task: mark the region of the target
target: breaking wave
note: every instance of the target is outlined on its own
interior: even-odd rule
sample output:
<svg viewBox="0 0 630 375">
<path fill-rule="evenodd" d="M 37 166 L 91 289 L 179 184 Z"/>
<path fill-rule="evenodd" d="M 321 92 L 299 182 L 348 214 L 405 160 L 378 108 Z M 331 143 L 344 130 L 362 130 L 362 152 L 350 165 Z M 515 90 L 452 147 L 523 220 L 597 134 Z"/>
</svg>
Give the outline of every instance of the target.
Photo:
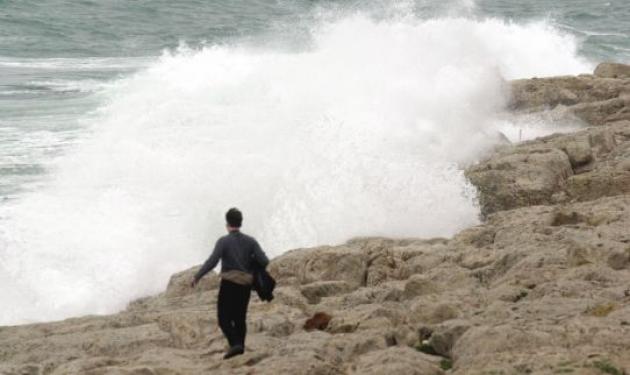
<svg viewBox="0 0 630 375">
<path fill-rule="evenodd" d="M 107 313 L 122 308 L 131 299 L 162 290 L 171 273 L 201 262 L 211 249 L 215 237 L 222 234 L 223 214 L 228 207 L 239 206 L 245 213 L 245 231 L 256 236 L 270 254 L 277 255 L 291 248 L 337 243 L 354 236 L 373 235 L 427 237 L 451 235 L 479 220 L 474 189 L 466 182 L 461 166 L 475 160 L 494 140 L 498 116 L 505 103 L 504 79 L 587 72 L 592 66 L 577 56 L 577 41 L 544 23 L 514 24 L 495 19 L 478 20 L 458 18 L 376 20 L 359 14 L 320 24 L 313 29 L 311 44 L 297 51 L 257 48 L 241 45 L 214 46 L 196 50 L 181 49 L 166 54 L 141 71 L 104 88 L 103 102 L 87 136 L 53 164 L 48 185 L 3 205 L 0 212 L 0 301 L 12 301 L 0 314 L 0 325 L 55 319 L 86 313 Z"/>
</svg>

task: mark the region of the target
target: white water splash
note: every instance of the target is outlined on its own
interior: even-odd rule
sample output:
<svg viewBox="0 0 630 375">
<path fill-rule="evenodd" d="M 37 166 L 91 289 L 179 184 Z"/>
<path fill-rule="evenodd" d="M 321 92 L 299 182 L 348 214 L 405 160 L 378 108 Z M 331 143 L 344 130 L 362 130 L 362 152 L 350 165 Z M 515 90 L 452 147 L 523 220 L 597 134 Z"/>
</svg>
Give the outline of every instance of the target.
<svg viewBox="0 0 630 375">
<path fill-rule="evenodd" d="M 78 314 L 111 312 L 123 307 L 130 299 L 162 290 L 170 274 L 202 261 L 222 231 L 223 213 L 231 206 L 239 206 L 245 213 L 245 231 L 258 237 L 271 256 L 296 247 L 336 243 L 358 235 L 414 236 L 448 236 L 478 221 L 474 194 L 457 165 L 473 160 L 491 142 L 496 126 L 496 114 L 504 104 L 503 78 L 581 73 L 591 67 L 576 57 L 576 42 L 544 24 L 515 25 L 496 20 L 476 21 L 463 18 L 375 21 L 359 15 L 324 24 L 315 30 L 313 46 L 302 52 L 280 52 L 233 46 L 223 46 L 166 55 L 145 70 L 106 89 L 107 102 L 103 104 L 90 136 L 56 163 L 49 186 L 3 206 L 0 216 L 0 300 L 11 308 L 0 311 L 0 324 L 57 319 Z"/>
</svg>

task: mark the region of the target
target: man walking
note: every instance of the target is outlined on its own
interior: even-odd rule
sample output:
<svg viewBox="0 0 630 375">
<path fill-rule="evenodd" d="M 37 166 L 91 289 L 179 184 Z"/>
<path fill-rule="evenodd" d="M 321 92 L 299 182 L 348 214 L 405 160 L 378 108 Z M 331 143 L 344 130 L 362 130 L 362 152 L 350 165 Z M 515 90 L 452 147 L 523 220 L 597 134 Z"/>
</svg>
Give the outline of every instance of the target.
<svg viewBox="0 0 630 375">
<path fill-rule="evenodd" d="M 217 241 L 213 252 L 193 278 L 191 285 L 194 288 L 202 277 L 216 266 L 220 259 L 222 264 L 220 277 L 221 281 L 219 290 L 217 307 L 219 325 L 231 348 L 225 353 L 224 360 L 244 353 L 246 330 L 246 315 L 252 287 L 254 267 L 258 266 L 264 268 L 270 263 L 264 252 L 254 238 L 245 234 L 240 231 L 243 218 L 242 213 L 237 208 L 230 208 L 226 214 L 226 226 L 228 233 Z"/>
</svg>

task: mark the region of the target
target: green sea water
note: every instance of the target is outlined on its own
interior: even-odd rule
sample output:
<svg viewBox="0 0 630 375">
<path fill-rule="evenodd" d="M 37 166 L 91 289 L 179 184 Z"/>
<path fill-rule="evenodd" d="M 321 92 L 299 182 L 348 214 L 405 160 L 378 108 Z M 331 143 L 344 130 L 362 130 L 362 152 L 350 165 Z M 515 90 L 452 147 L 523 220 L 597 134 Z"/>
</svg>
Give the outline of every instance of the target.
<svg viewBox="0 0 630 375">
<path fill-rule="evenodd" d="M 273 256 L 292 248 L 343 242 L 352 236 L 446 237 L 479 221 L 473 188 L 465 181 L 460 165 L 474 161 L 495 131 L 522 133 L 497 115 L 505 101 L 499 90 L 502 79 L 590 72 L 600 61 L 630 62 L 630 2 L 626 0 L 408 0 L 404 1 L 246 0 L 213 1 L 191 0 L 0 0 L 0 304 L 13 308 L 0 310 L 0 325 L 62 318 L 85 313 L 108 313 L 124 307 L 130 299 L 161 291 L 170 274 L 202 261 L 210 243 L 222 230 L 221 214 L 232 204 L 245 209 L 248 228 Z M 535 124 L 529 138 L 558 130 L 547 124 Z"/>
<path fill-rule="evenodd" d="M 372 13 L 376 17 L 383 17 L 391 13 L 391 2 L 361 1 L 192 1 L 140 0 L 132 1 L 114 0 L 110 1 L 28 0 L 19 1 L 1 0 L 0 5 L 0 56 L 7 57 L 49 58 L 56 57 L 134 57 L 155 56 L 166 48 L 173 48 L 182 42 L 195 46 L 253 38 L 265 34 L 286 40 L 287 34 L 306 33 L 310 22 L 320 13 L 332 10 L 339 15 L 360 11 Z M 627 60 L 630 56 L 630 4 L 624 0 L 543 0 L 521 1 L 511 0 L 441 1 L 426 0 L 413 2 L 399 2 L 404 10 L 426 18 L 447 15 L 467 15 L 475 17 L 496 17 L 517 22 L 545 19 L 555 26 L 580 38 L 584 55 L 597 60 Z"/>
<path fill-rule="evenodd" d="M 427 0 L 392 2 L 370 1 L 292 1 L 286 0 L 264 1 L 194 1 L 138 0 L 134 1 L 16 0 L 0 0 L 0 177 L 0 197 L 8 198 L 38 182 L 49 160 L 63 150 L 83 128 L 82 123 L 100 103 L 97 92 L 111 81 L 141 69 L 167 50 L 174 50 L 183 45 L 193 48 L 222 44 L 237 43 L 298 50 L 308 44 L 312 25 L 324 18 L 335 18 L 361 11 L 381 19 L 409 14 L 421 19 L 440 17 L 496 18 L 507 22 L 522 23 L 543 21 L 578 40 L 580 55 L 592 61 L 630 62 L 630 4 L 625 0 L 543 0 L 521 1 L 513 0 L 441 1 Z"/>
</svg>

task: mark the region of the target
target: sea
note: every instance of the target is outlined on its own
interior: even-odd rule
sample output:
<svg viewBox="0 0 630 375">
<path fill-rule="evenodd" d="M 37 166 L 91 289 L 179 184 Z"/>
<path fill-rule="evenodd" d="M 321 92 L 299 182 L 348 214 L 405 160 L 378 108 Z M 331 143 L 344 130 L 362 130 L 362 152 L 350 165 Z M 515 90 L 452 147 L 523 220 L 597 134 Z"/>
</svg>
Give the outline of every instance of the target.
<svg viewBox="0 0 630 375">
<path fill-rule="evenodd" d="M 225 230 L 223 214 L 230 206 L 244 211 L 244 231 L 257 237 L 270 257 L 291 249 L 341 243 L 356 236 L 447 237 L 480 221 L 475 189 L 466 180 L 463 169 L 483 156 L 503 135 L 514 142 L 581 126 L 534 119 L 523 121 L 506 113 L 506 80 L 522 78 L 589 73 L 602 61 L 630 63 L 630 2 L 626 0 L 447 0 L 387 1 L 264 0 L 0 0 L 0 325 L 12 325 L 120 311 L 130 300 L 162 291 L 171 274 L 203 262 Z"/>
</svg>

